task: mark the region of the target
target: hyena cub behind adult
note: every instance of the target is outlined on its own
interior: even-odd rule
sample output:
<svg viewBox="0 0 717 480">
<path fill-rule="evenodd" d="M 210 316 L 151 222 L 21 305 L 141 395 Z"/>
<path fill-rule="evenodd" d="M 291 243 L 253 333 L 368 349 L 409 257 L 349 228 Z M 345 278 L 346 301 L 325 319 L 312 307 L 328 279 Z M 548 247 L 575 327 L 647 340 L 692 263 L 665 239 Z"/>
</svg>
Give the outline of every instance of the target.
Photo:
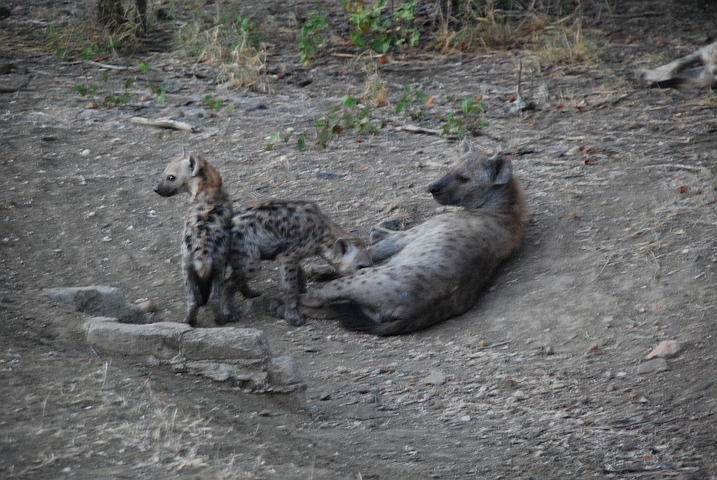
<svg viewBox="0 0 717 480">
<path fill-rule="evenodd" d="M 251 204 L 234 214 L 231 229 L 231 248 L 229 259 L 232 270 L 225 293 L 226 310 L 235 320 L 237 316 L 233 302 L 234 293 L 239 290 L 246 299 L 260 295 L 248 287 L 248 282 L 259 273 L 262 260 L 279 260 L 281 287 L 284 305 L 284 318 L 293 326 L 303 325 L 306 321 L 297 309 L 298 296 L 301 290 L 300 261 L 305 258 L 316 255 L 323 257 L 342 275 L 348 275 L 362 268 L 371 267 L 372 262 L 361 241 L 344 230 L 322 213 L 316 203 L 303 201 L 270 200 Z"/>
<path fill-rule="evenodd" d="M 190 154 L 173 161 L 165 169 L 160 180 L 154 188 L 155 192 L 164 197 L 170 197 L 183 192 L 189 193 L 193 200 L 187 212 L 181 246 L 183 279 L 187 298 L 187 311 L 182 323 L 195 325 L 198 308 L 208 303 L 212 309 L 216 324 L 225 324 L 228 318 L 223 311 L 224 279 L 229 251 L 232 210 L 231 200 L 223 188 L 221 175 L 201 157 Z"/>
</svg>

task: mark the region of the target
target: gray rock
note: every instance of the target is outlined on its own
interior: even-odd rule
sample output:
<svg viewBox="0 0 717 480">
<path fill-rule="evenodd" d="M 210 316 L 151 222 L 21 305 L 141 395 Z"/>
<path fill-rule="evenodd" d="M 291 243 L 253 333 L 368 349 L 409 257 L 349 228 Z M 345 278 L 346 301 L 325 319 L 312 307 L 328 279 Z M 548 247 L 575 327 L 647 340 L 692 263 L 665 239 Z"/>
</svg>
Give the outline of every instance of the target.
<svg viewBox="0 0 717 480">
<path fill-rule="evenodd" d="M 436 386 L 444 384 L 446 381 L 446 376 L 443 372 L 437 371 L 432 372 L 426 377 L 421 380 L 420 383 L 426 385 L 436 385 Z"/>
<path fill-rule="evenodd" d="M 680 353 L 683 349 L 683 344 L 677 341 L 673 340 L 669 340 L 667 341 L 661 341 L 646 357 L 648 360 L 656 357 L 663 358 L 670 358 L 675 356 Z"/>
<path fill-rule="evenodd" d="M 270 383 L 275 386 L 286 386 L 296 384 L 301 382 L 301 377 L 297 366 L 291 356 L 272 357 L 267 366 Z"/>
<path fill-rule="evenodd" d="M 101 318 L 88 322 L 87 335 L 87 341 L 92 347 L 104 352 L 143 356 L 147 358 L 153 356 L 158 359 L 170 359 L 180 353 L 180 340 L 182 333 L 191 330 L 190 326 L 182 323 L 164 322 L 145 325 L 138 325 L 107 321 L 107 319 Z"/>
<path fill-rule="evenodd" d="M 102 286 L 91 286 L 87 287 L 65 287 L 44 289 L 43 293 L 51 298 L 61 301 L 72 306 L 78 311 L 96 316 L 114 317 L 125 323 L 147 323 L 150 317 L 138 306 L 127 302 L 123 292 L 116 287 Z"/>
<path fill-rule="evenodd" d="M 263 331 L 256 329 L 232 327 L 214 328 L 191 329 L 182 336 L 181 345 L 181 353 L 187 360 L 209 360 L 214 359 L 218 360 L 231 359 L 268 359 L 271 355 L 267 340 Z"/>
<path fill-rule="evenodd" d="M 669 365 L 666 359 L 662 358 L 655 358 L 638 365 L 637 370 L 637 374 L 645 374 L 656 373 L 664 371 L 669 370 Z"/>
</svg>

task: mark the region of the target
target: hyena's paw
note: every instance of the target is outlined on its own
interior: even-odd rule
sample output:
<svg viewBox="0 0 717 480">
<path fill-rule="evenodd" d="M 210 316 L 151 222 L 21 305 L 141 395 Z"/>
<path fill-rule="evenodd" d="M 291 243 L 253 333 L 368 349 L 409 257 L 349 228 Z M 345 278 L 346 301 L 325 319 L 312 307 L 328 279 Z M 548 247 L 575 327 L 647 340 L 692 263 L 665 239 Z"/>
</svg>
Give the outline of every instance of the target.
<svg viewBox="0 0 717 480">
<path fill-rule="evenodd" d="M 278 318 L 284 318 L 285 306 L 281 301 L 275 299 L 271 299 L 269 305 L 269 313 L 271 317 Z"/>
<path fill-rule="evenodd" d="M 299 313 L 297 309 L 287 309 L 284 304 L 276 300 L 272 300 L 269 307 L 270 315 L 276 318 L 284 318 L 291 326 L 300 326 L 306 324 L 306 319 Z"/>
<path fill-rule="evenodd" d="M 231 312 L 225 313 L 224 318 L 225 322 L 223 323 L 238 323 L 240 320 L 240 314 L 237 312 L 233 311 Z"/>
<path fill-rule="evenodd" d="M 306 319 L 295 309 L 285 309 L 284 314 L 284 319 L 292 326 L 298 327 L 303 325 L 306 323 Z"/>
<path fill-rule="evenodd" d="M 369 244 L 374 245 L 382 240 L 386 238 L 394 232 L 384 229 L 377 227 L 373 227 L 370 232 L 369 237 Z"/>
</svg>

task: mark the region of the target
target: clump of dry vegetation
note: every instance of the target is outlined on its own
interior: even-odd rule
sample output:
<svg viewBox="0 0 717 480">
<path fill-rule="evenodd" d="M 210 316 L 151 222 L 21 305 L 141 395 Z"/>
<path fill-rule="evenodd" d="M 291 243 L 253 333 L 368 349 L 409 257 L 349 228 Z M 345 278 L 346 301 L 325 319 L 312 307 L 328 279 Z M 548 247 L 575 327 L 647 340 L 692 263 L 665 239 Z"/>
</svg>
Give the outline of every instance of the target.
<svg viewBox="0 0 717 480">
<path fill-rule="evenodd" d="M 560 15 L 548 11 L 547 7 L 540 9 L 532 2 L 527 8 L 511 2 L 510 8 L 499 8 L 497 2 L 489 1 L 474 1 L 465 3 L 462 9 L 453 17 L 443 18 L 435 34 L 435 46 L 444 53 L 456 51 L 472 51 L 478 49 L 525 48 L 544 65 L 552 65 L 589 62 L 595 58 L 595 48 L 584 36 L 582 25 L 580 6 L 571 13 Z"/>
<path fill-rule="evenodd" d="M 228 5 L 221 3 L 217 5 L 216 17 L 210 20 L 198 15 L 180 28 L 175 35 L 175 51 L 186 58 L 215 67 L 218 73 L 215 81 L 233 86 L 260 91 L 266 91 L 267 84 L 263 75 L 266 61 L 265 50 L 259 43 L 253 32 L 254 28 L 249 20 L 238 13 L 231 11 Z"/>
</svg>

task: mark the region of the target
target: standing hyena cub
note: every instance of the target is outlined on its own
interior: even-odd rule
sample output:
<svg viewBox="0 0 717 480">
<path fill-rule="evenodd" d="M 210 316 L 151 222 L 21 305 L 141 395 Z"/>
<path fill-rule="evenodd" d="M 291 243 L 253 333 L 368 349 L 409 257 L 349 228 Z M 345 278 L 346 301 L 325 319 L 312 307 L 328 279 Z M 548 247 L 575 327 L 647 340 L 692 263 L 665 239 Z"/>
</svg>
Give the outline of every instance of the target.
<svg viewBox="0 0 717 480">
<path fill-rule="evenodd" d="M 246 299 L 258 296 L 248 285 L 248 281 L 259 273 L 261 260 L 280 260 L 281 287 L 284 304 L 284 317 L 290 325 L 297 326 L 304 324 L 305 320 L 297 311 L 297 301 L 303 282 L 299 277 L 300 261 L 308 256 L 318 255 L 323 257 L 342 275 L 354 273 L 359 269 L 372 266 L 372 262 L 361 241 L 341 228 L 320 211 L 319 207 L 314 202 L 270 200 L 251 204 L 235 214 L 232 219 L 231 236 L 231 248 L 229 260 L 232 269 L 225 294 L 226 310 L 236 319 L 233 298 L 237 288 Z"/>
<path fill-rule="evenodd" d="M 525 210 L 522 192 L 517 181 L 512 175 L 511 159 L 501 154 L 486 159 L 470 153 L 442 178 L 427 187 L 439 204 L 462 206 L 462 210 L 440 214 L 413 228 L 402 232 L 372 231 L 372 240 L 377 242 L 368 249 L 374 262 L 389 259 L 385 264 L 327 283 L 324 287 L 300 296 L 301 310 L 308 314 L 313 311 L 324 317 L 326 306 L 336 311 L 346 328 L 382 335 L 403 334 L 427 327 L 470 309 L 498 266 L 520 246 L 523 233 Z"/>
<path fill-rule="evenodd" d="M 195 326 L 198 307 L 210 303 L 217 324 L 226 324 L 226 317 L 222 311 L 224 280 L 229 249 L 232 208 L 231 201 L 222 186 L 222 179 L 218 172 L 202 158 L 190 154 L 171 162 L 164 171 L 161 179 L 154 188 L 155 192 L 164 197 L 170 197 L 182 192 L 190 193 L 192 201 L 186 216 L 181 248 L 184 286 L 187 296 L 187 313 L 182 322 Z"/>
</svg>

